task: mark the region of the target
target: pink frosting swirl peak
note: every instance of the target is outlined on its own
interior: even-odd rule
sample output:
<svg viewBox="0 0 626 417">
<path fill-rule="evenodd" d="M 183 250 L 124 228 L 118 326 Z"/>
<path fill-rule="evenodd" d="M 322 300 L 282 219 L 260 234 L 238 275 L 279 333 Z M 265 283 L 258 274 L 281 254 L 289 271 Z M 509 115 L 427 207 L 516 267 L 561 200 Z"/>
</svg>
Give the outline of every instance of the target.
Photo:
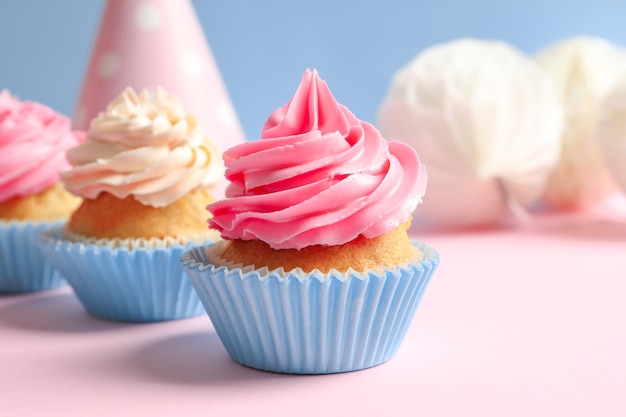
<svg viewBox="0 0 626 417">
<path fill-rule="evenodd" d="M 68 118 L 39 103 L 19 100 L 11 95 L 6 89 L 0 92 L 0 201 L 6 201 L 13 198 L 33 195 L 43 191 L 59 181 L 59 172 L 70 167 L 65 157 L 66 150 L 80 143 L 85 135 L 81 132 L 72 132 Z"/>
<path fill-rule="evenodd" d="M 226 176 L 230 183 L 226 191 L 226 199 L 207 206 L 213 217 L 209 219 L 210 227 L 218 230 L 225 239 L 262 240 L 275 249 L 299 249 L 312 245 L 338 245 L 346 243 L 361 235 L 370 238 L 383 234 L 405 222 L 420 202 L 426 188 L 426 172 L 414 149 L 404 143 L 384 140 L 374 126 L 358 119 L 344 106 L 336 102 L 325 82 L 320 79 L 316 71 L 307 70 L 294 96 L 288 103 L 271 114 L 263 128 L 262 139 L 236 146 L 225 152 Z"/>
</svg>

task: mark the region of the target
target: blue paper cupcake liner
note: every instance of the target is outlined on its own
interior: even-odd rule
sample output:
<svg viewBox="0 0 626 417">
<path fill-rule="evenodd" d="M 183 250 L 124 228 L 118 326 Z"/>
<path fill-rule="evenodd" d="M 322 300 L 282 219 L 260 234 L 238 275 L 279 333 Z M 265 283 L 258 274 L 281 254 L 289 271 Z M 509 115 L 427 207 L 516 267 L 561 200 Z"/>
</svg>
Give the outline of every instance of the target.
<svg viewBox="0 0 626 417">
<path fill-rule="evenodd" d="M 383 363 L 395 355 L 405 336 L 429 281 L 439 262 L 439 255 L 434 249 L 422 243 L 414 242 L 414 246 L 422 251 L 424 257 L 419 262 L 378 273 L 310 273 L 305 278 L 294 272 L 281 275 L 278 271 L 263 273 L 259 271 L 211 265 L 207 258 L 206 247 L 195 248 L 183 255 L 181 261 L 209 316 L 220 339 L 231 357 L 242 365 L 266 371 L 303 374 L 324 374 L 360 370 Z"/>
<path fill-rule="evenodd" d="M 106 320 L 130 322 L 146 322 L 172 320 L 192 317 L 204 314 L 204 309 L 190 282 L 186 277 L 180 264 L 180 255 L 201 243 L 175 244 L 164 247 L 145 248 L 139 247 L 131 250 L 123 247 L 116 248 L 70 241 L 65 239 L 60 228 L 44 233 L 40 238 L 40 245 L 45 255 L 62 273 L 89 314 Z M 211 243 L 204 241 L 203 246 Z"/>
<path fill-rule="evenodd" d="M 67 284 L 57 269 L 45 259 L 37 243 L 38 236 L 43 232 L 59 226 L 61 222 L 10 221 L 8 222 L 0 221 L 0 293 L 6 294 L 38 291 L 60 287 Z"/>
</svg>

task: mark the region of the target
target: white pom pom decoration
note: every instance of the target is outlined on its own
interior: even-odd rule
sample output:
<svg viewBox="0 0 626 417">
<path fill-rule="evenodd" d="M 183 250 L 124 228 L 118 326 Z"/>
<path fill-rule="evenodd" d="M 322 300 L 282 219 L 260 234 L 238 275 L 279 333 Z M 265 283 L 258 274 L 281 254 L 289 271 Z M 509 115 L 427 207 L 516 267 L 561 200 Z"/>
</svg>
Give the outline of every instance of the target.
<svg viewBox="0 0 626 417">
<path fill-rule="evenodd" d="M 614 178 L 622 190 L 626 190 L 626 76 L 600 105 L 597 138 L 605 160 Z"/>
<path fill-rule="evenodd" d="M 602 39 L 594 38 L 574 38 L 548 48 L 537 56 L 537 61 L 542 69 L 550 78 L 555 86 L 563 105 L 565 114 L 565 127 L 562 139 L 562 151 L 559 163 L 552 174 L 547 184 L 543 199 L 553 208 L 570 210 L 584 210 L 588 207 L 601 205 L 602 201 L 614 200 L 619 188 L 609 170 L 597 140 L 600 105 L 615 88 L 620 80 L 626 75 L 626 55 L 624 50 Z M 608 135 L 605 131 L 605 140 L 609 141 Z M 609 108 L 615 103 L 608 103 Z"/>
<path fill-rule="evenodd" d="M 558 161 L 563 123 L 562 109 L 553 87 L 534 61 L 504 42 L 462 39 L 428 48 L 395 75 L 390 89 L 379 110 L 378 127 L 387 140 L 402 140 L 415 148 L 426 166 L 429 178 L 428 190 L 423 202 L 414 215 L 416 225 L 425 222 L 448 227 L 474 227 L 498 223 L 511 213 L 511 207 L 528 206 L 541 194 L 550 171 Z"/>
</svg>

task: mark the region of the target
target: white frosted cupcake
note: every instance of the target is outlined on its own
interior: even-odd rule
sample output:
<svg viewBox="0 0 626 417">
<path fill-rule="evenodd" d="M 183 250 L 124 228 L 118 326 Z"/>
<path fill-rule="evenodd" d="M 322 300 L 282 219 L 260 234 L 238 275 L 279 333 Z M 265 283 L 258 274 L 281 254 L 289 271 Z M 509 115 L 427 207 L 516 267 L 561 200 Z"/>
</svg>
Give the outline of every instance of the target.
<svg viewBox="0 0 626 417">
<path fill-rule="evenodd" d="M 67 152 L 72 169 L 61 174 L 67 189 L 83 198 L 83 202 L 62 229 L 43 235 L 42 246 L 47 256 L 64 274 L 87 311 L 96 317 L 124 321 L 152 321 L 182 318 L 202 314 L 202 306 L 181 268 L 179 258 L 186 251 L 199 244 L 214 241 L 216 233 L 208 229 L 205 222 L 198 219 L 207 204 L 213 201 L 209 188 L 222 176 L 223 166 L 217 150 L 197 125 L 194 116 L 185 113 L 180 101 L 158 88 L 153 98 L 146 90 L 138 95 L 131 89 L 127 89 L 92 121 L 85 143 Z"/>
<path fill-rule="evenodd" d="M 43 290 L 65 285 L 65 281 L 53 266 L 44 260 L 36 242 L 39 234 L 62 223 L 80 203 L 80 199 L 67 192 L 59 181 L 59 171 L 67 169 L 69 165 L 64 155 L 67 149 L 78 144 L 82 135 L 71 131 L 68 118 L 39 103 L 20 101 L 5 90 L 0 93 L 0 293 L 16 293 Z"/>
<path fill-rule="evenodd" d="M 225 153 L 226 177 L 230 182 L 224 200 L 209 205 L 211 227 L 220 231 L 223 240 L 212 246 L 194 249 L 183 256 L 183 265 L 202 301 L 224 346 L 233 359 L 246 366 L 274 372 L 317 374 L 353 371 L 377 365 L 393 357 L 405 336 L 429 280 L 439 261 L 438 252 L 424 244 L 410 241 L 406 232 L 412 213 L 426 189 L 426 173 L 413 148 L 398 142 L 387 142 L 372 125 L 359 120 L 346 108 L 335 101 L 327 86 L 315 72 L 307 71 L 293 98 L 272 114 L 266 123 L 260 140 L 236 146 Z"/>
</svg>

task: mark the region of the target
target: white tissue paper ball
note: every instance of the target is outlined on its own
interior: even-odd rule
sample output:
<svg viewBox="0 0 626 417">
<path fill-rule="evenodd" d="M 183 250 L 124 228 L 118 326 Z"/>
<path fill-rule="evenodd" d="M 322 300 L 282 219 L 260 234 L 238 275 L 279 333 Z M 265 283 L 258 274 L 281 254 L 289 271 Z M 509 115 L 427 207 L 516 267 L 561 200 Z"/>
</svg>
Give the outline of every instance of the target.
<svg viewBox="0 0 626 417">
<path fill-rule="evenodd" d="M 626 76 L 600 105 L 597 138 L 605 160 L 611 173 L 622 190 L 626 190 Z"/>
<path fill-rule="evenodd" d="M 427 223 L 446 227 L 474 227 L 498 223 L 511 213 L 511 209 L 531 205 L 542 192 L 549 173 L 558 160 L 563 122 L 562 110 L 554 88 L 533 60 L 504 42 L 463 39 L 428 48 L 395 74 L 391 87 L 379 110 L 378 127 L 386 139 L 404 141 L 416 149 L 428 171 L 428 189 L 423 203 L 414 214 L 414 225 Z"/>
<path fill-rule="evenodd" d="M 549 206 L 560 209 L 576 209 L 592 205 L 616 193 L 618 187 L 608 168 L 597 139 L 600 105 L 616 87 L 618 83 L 626 74 L 626 55 L 624 50 L 602 39 L 581 37 L 568 40 L 548 48 L 536 57 L 537 62 L 553 83 L 562 102 L 565 114 L 565 127 L 562 139 L 562 149 L 559 163 L 550 177 L 545 190 L 544 199 Z"/>
</svg>

